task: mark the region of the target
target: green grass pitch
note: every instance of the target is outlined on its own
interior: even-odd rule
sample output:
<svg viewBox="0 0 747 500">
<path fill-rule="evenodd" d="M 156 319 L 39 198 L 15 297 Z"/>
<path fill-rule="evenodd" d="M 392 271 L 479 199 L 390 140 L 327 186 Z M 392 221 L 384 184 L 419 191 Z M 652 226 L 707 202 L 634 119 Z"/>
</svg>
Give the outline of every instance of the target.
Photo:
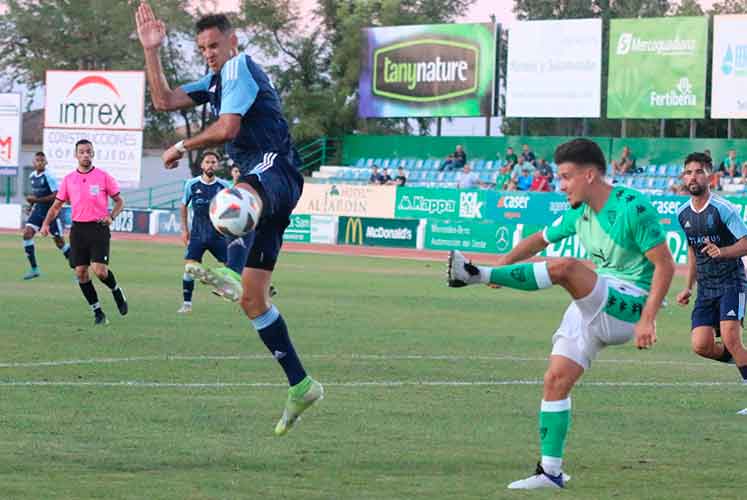
<svg viewBox="0 0 747 500">
<path fill-rule="evenodd" d="M 19 236 L 0 235 L 0 402 L 0 499 L 417 499 L 551 498 L 561 492 L 509 492 L 505 484 L 531 474 L 538 456 L 537 421 L 542 377 L 552 335 L 569 300 L 561 289 L 524 293 L 478 287 L 455 290 L 445 287 L 442 263 L 290 253 L 283 254 L 274 279 L 280 293 L 276 300 L 307 370 L 326 385 L 326 395 L 285 438 L 272 436 L 285 399 L 284 377 L 236 305 L 225 303 L 197 285 L 192 315 L 176 315 L 181 299 L 182 249 L 177 245 L 115 240 L 112 245 L 112 267 L 130 299 L 130 315 L 120 318 L 107 289 L 97 282 L 97 290 L 112 324 L 96 329 L 78 287 L 49 238 L 36 241 L 42 277 L 27 283 L 20 279 L 27 265 Z M 698 359 L 689 349 L 689 310 L 671 305 L 660 314 L 656 349 L 640 352 L 630 345 L 607 349 L 573 393 L 573 418 L 567 446 L 566 469 L 572 476 L 564 499 L 745 499 L 745 418 L 735 412 L 747 405 L 747 388 L 740 385 L 735 367 Z M 669 303 L 682 284 L 676 281 Z"/>
</svg>

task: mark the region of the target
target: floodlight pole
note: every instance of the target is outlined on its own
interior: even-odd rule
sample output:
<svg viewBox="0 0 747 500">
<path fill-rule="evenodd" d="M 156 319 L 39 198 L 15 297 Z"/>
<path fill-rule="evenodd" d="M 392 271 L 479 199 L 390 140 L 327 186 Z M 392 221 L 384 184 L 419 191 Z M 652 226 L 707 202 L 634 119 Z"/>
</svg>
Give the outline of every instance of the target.
<svg viewBox="0 0 747 500">
<path fill-rule="evenodd" d="M 690 129 L 689 134 L 689 138 L 693 140 L 696 136 L 696 120 L 694 119 L 690 119 L 689 126 Z"/>
</svg>

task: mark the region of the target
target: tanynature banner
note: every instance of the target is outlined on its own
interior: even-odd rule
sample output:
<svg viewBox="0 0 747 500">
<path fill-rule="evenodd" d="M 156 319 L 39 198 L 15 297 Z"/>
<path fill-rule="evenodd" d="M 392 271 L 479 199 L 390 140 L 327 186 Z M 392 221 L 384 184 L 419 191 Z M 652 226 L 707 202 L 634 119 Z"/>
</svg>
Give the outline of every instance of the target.
<svg viewBox="0 0 747 500">
<path fill-rule="evenodd" d="M 642 19 L 612 19 L 610 27 L 607 114 L 608 118 L 704 118 L 705 112 L 706 63 L 708 32 L 708 21 L 706 17 L 667 17 Z"/>
<path fill-rule="evenodd" d="M 719 15 L 714 17 L 711 111 L 711 118 L 747 118 L 747 15 Z"/>
<path fill-rule="evenodd" d="M 600 117 L 601 92 L 602 19 L 582 19 L 578 20 L 557 20 L 517 22 L 509 30 L 506 100 L 506 115 L 514 117 Z"/>
<path fill-rule="evenodd" d="M 492 114 L 495 67 L 495 32 L 493 24 L 442 24 L 370 28 L 362 29 L 361 70 L 359 85 L 359 116 L 364 117 L 486 116 Z"/>
</svg>

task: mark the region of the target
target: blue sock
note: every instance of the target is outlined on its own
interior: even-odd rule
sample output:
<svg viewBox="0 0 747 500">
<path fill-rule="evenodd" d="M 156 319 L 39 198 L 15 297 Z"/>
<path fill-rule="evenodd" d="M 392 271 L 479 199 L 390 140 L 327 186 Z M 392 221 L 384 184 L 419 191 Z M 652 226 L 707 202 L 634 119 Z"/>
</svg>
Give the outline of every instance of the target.
<svg viewBox="0 0 747 500">
<path fill-rule="evenodd" d="M 183 298 L 184 302 L 189 302 L 190 304 L 192 300 L 192 296 L 194 288 L 194 279 L 189 275 L 185 273 L 183 276 Z"/>
<path fill-rule="evenodd" d="M 37 262 L 35 256 L 35 248 L 33 240 L 29 239 L 30 240 L 23 240 L 24 249 L 29 262 L 32 269 L 37 269 Z"/>
<path fill-rule="evenodd" d="M 290 386 L 294 386 L 303 380 L 307 375 L 297 355 L 289 337 L 287 327 L 277 308 L 273 305 L 270 309 L 260 316 L 251 321 L 257 331 L 262 341 L 282 367 L 287 377 Z"/>
<path fill-rule="evenodd" d="M 63 254 L 66 259 L 68 259 L 70 254 L 70 245 L 66 243 L 60 250 Z"/>
<path fill-rule="evenodd" d="M 255 232 L 253 231 L 244 236 L 233 240 L 228 244 L 227 251 L 227 258 L 226 267 L 241 275 L 246 264 L 248 253 L 253 243 Z"/>
</svg>

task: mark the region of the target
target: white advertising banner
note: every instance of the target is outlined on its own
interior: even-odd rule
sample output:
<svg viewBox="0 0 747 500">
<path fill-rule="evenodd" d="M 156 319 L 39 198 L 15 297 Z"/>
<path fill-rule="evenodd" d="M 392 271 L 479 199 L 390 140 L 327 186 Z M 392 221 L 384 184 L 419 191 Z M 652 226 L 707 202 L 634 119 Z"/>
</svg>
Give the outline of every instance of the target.
<svg viewBox="0 0 747 500">
<path fill-rule="evenodd" d="M 144 126 L 145 77 L 143 71 L 62 71 L 50 70 L 46 72 L 45 117 L 45 127 L 54 128 L 124 130 L 142 130 Z"/>
<path fill-rule="evenodd" d="M 53 175 L 60 181 L 64 176 L 75 169 L 77 165 L 74 149 L 75 143 L 81 139 L 87 139 L 92 142 L 94 150 L 93 165 L 103 169 L 113 176 L 119 183 L 121 188 L 138 188 L 141 176 L 143 131 L 107 130 L 76 130 L 44 128 L 44 149 L 48 162 L 48 167 Z"/>
<path fill-rule="evenodd" d="M 716 15 L 714 21 L 712 75 L 711 118 L 747 118 L 747 15 Z"/>
<path fill-rule="evenodd" d="M 599 117 L 601 103 L 602 19 L 558 20 L 516 22 L 509 31 L 506 100 L 506 117 Z"/>
<path fill-rule="evenodd" d="M 17 93 L 0 93 L 0 167 L 18 167 L 19 165 L 21 142 L 22 142 L 21 131 L 21 119 L 22 113 L 21 94 Z"/>
</svg>

